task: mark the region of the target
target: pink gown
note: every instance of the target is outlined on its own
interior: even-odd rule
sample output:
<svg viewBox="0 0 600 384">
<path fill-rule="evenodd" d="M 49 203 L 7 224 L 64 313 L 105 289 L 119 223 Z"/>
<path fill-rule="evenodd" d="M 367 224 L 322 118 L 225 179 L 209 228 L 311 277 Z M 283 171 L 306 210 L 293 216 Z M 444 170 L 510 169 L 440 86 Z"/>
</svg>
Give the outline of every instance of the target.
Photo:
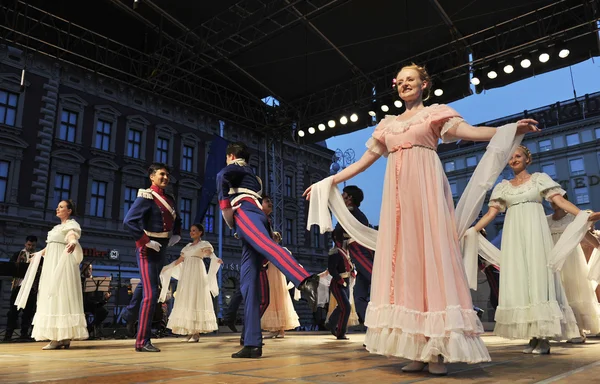
<svg viewBox="0 0 600 384">
<path fill-rule="evenodd" d="M 395 356 L 424 362 L 437 361 L 437 355 L 442 355 L 445 362 L 457 362 L 476 363 L 490 361 L 490 356 L 480 336 L 484 329 L 473 309 L 471 296 L 464 270 L 455 221 L 454 206 L 451 190 L 436 150 L 439 138 L 448 143 L 454 139 L 446 132 L 463 121 L 456 111 L 445 105 L 433 105 L 423 109 L 405 121 L 398 121 L 398 116 L 387 116 L 378 126 L 366 145 L 369 150 L 388 157 L 373 272 L 371 292 L 365 324 L 368 328 L 365 343 L 369 352 L 389 356 Z"/>
</svg>

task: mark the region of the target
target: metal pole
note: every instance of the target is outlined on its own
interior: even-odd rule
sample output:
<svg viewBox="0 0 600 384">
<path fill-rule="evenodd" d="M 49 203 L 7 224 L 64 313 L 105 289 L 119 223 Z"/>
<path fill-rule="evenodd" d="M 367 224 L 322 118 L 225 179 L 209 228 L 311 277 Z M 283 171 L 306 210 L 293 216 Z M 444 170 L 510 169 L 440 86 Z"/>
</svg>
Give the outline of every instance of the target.
<svg viewBox="0 0 600 384">
<path fill-rule="evenodd" d="M 218 296 L 218 313 L 217 317 L 221 319 L 223 318 L 223 307 L 222 309 L 223 303 L 222 275 L 223 265 L 218 271 L 218 284 L 220 293 Z M 218 257 L 223 258 L 223 221 L 222 215 L 219 215 L 219 224 L 218 228 L 219 232 L 218 239 L 218 250 L 219 254 Z M 220 136 L 224 138 L 224 121 L 220 121 Z"/>
</svg>

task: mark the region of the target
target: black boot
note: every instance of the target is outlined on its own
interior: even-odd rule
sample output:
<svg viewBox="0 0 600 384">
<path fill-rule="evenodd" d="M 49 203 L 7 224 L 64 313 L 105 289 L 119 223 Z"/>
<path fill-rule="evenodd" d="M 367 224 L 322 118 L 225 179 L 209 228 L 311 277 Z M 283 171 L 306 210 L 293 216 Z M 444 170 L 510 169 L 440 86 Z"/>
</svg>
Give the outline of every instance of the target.
<svg viewBox="0 0 600 384">
<path fill-rule="evenodd" d="M 229 320 L 225 322 L 225 326 L 226 324 L 232 332 L 237 333 L 238 331 L 235 325 L 235 319 L 231 320 Z"/>
<path fill-rule="evenodd" d="M 149 342 L 144 345 L 144 346 L 140 348 L 136 348 L 136 351 L 139 352 L 160 352 L 160 349 L 154 346 L 153 345 L 151 342 Z"/>
<path fill-rule="evenodd" d="M 314 274 L 304 280 L 301 284 L 299 288 L 302 293 L 304 298 L 307 302 L 309 307 L 312 311 L 312 312 L 316 312 L 317 308 L 317 298 L 319 283 L 319 279 L 320 279 L 318 275 Z"/>
<path fill-rule="evenodd" d="M 232 354 L 232 358 L 260 358 L 262 355 L 262 347 L 244 346 L 241 350 L 236 353 Z"/>
<path fill-rule="evenodd" d="M 128 321 L 127 324 L 126 328 L 127 332 L 127 336 L 131 338 L 134 338 L 137 332 L 136 326 L 136 322 L 132 321 Z"/>
<path fill-rule="evenodd" d="M 6 342 L 10 342 L 12 340 L 12 336 L 14 331 L 12 330 L 7 330 L 4 337 L 3 341 Z"/>
</svg>

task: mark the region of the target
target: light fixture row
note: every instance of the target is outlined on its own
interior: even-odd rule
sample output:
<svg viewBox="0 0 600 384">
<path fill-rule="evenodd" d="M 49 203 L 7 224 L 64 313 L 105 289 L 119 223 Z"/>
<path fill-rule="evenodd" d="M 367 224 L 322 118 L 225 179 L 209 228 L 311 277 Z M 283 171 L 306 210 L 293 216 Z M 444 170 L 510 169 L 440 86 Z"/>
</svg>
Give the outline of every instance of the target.
<svg viewBox="0 0 600 384">
<path fill-rule="evenodd" d="M 359 118 L 357 114 L 353 113 L 348 117 L 344 115 L 340 117 L 339 122 L 341 125 L 345 125 L 349 122 L 357 122 Z M 330 128 L 335 128 L 336 125 L 336 121 L 332 119 L 327 122 L 327 126 Z M 317 125 L 317 129 L 320 131 L 326 131 L 326 126 L 323 122 Z M 314 126 L 312 126 L 307 129 L 308 134 L 313 134 L 317 132 Z M 302 130 L 298 130 L 297 134 L 300 137 L 304 137 L 306 133 Z"/>
</svg>

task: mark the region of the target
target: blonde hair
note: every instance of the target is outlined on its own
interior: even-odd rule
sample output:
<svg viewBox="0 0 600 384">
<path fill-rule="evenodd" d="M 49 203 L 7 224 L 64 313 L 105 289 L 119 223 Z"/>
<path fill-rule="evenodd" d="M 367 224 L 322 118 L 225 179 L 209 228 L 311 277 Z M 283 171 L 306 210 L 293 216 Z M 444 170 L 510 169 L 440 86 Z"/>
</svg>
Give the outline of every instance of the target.
<svg viewBox="0 0 600 384">
<path fill-rule="evenodd" d="M 528 160 L 528 164 L 532 162 L 532 155 L 530 151 L 527 147 L 523 145 L 519 145 L 518 148 L 518 149 L 522 150 L 525 155 L 527 160 Z"/>
<path fill-rule="evenodd" d="M 413 70 L 417 72 L 422 82 L 426 82 L 427 84 L 426 88 L 423 91 L 423 100 L 428 100 L 430 96 L 430 92 L 432 85 L 432 81 L 430 76 L 424 66 L 420 66 L 414 63 L 410 63 L 412 64 L 402 67 L 401 69 L 396 75 L 396 79 L 399 73 L 403 70 L 408 69 Z"/>
</svg>

